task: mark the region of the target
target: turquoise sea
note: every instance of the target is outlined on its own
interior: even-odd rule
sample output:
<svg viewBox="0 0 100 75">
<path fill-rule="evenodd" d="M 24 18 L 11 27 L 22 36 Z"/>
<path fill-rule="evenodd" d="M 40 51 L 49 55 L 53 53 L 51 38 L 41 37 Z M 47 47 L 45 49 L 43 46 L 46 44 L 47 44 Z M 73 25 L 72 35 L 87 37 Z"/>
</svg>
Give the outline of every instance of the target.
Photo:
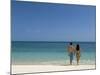
<svg viewBox="0 0 100 75">
<path fill-rule="evenodd" d="M 11 49 L 12 55 L 11 53 L 12 64 L 17 65 L 64 65 L 69 64 L 69 58 L 67 50 L 67 45 L 68 47 L 69 42 L 50 42 L 36 41 L 38 42 L 34 41 L 12 41 L 11 43 L 12 45 L 11 44 Z M 95 64 L 96 50 L 96 42 L 73 42 L 74 45 L 79 44 L 80 44 L 81 49 L 81 53 L 80 64 Z M 74 56 L 74 59 L 73 64 L 76 64 L 76 59 Z"/>
</svg>

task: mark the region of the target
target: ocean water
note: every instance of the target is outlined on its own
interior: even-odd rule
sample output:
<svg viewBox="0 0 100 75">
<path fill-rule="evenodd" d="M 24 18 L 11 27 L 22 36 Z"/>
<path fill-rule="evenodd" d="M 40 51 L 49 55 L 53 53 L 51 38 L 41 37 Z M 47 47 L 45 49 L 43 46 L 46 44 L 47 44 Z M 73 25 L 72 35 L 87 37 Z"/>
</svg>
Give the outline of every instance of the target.
<svg viewBox="0 0 100 75">
<path fill-rule="evenodd" d="M 67 42 L 38 42 L 22 41 L 12 41 L 11 49 L 12 55 L 11 53 L 12 64 L 17 65 L 17 64 L 20 65 L 65 65 L 69 64 L 69 58 L 67 50 L 67 47 L 69 43 Z M 96 50 L 96 43 L 94 42 L 73 42 L 74 45 L 79 44 L 80 44 L 81 49 L 81 53 L 80 64 L 95 64 Z M 74 56 L 73 64 L 76 64 L 76 57 Z"/>
</svg>

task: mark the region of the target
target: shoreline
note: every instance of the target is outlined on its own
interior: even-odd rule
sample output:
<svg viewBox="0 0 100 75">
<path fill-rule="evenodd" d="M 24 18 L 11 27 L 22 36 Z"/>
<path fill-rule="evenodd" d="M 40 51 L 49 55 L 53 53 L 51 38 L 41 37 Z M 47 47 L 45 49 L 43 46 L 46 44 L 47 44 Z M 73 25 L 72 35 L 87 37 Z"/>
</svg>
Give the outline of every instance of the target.
<svg viewBox="0 0 100 75">
<path fill-rule="evenodd" d="M 11 74 L 15 74 L 28 73 L 37 73 L 48 72 L 52 72 L 55 71 L 53 72 L 62 71 L 67 71 L 80 70 L 87 70 L 96 69 L 96 65 L 95 64 L 93 65 L 11 65 L 12 70 Z"/>
</svg>

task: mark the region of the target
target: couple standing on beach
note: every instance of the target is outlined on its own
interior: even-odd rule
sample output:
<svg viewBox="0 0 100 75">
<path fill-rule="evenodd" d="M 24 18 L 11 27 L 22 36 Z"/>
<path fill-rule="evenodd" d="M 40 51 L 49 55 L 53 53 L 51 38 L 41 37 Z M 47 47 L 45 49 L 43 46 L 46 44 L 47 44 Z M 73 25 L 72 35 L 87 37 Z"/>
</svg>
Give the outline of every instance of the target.
<svg viewBox="0 0 100 75">
<path fill-rule="evenodd" d="M 68 47 L 68 51 L 70 59 L 70 65 L 72 65 L 73 58 L 76 54 L 77 66 L 79 64 L 80 56 L 80 47 L 78 43 L 76 46 L 76 48 L 72 43 L 71 41 Z"/>
</svg>

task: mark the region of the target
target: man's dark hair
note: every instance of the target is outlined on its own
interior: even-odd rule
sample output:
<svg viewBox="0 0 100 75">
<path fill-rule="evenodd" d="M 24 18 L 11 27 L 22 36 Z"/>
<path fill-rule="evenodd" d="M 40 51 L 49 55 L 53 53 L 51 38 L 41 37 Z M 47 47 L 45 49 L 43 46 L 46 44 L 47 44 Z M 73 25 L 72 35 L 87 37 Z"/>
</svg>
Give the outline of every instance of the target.
<svg viewBox="0 0 100 75">
<path fill-rule="evenodd" d="M 72 45 L 72 42 L 70 42 L 70 45 Z"/>
</svg>

